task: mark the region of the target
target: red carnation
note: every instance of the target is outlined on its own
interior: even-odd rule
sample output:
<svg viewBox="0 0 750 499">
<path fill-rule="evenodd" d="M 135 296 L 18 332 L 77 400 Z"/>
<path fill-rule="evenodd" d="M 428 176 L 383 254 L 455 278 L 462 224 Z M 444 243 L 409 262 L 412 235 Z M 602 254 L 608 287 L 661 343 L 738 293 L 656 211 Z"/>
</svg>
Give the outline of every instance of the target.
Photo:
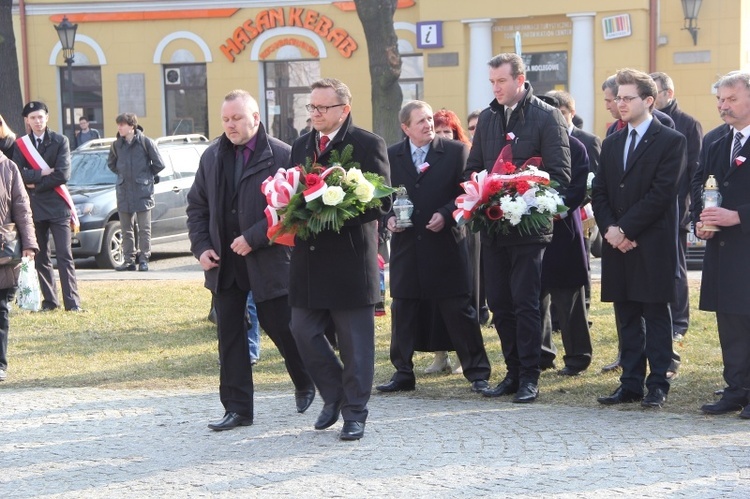
<svg viewBox="0 0 750 499">
<path fill-rule="evenodd" d="M 522 196 L 525 193 L 530 189 L 530 187 L 529 183 L 525 181 L 521 181 L 516 183 L 515 187 L 518 194 Z"/>
<path fill-rule="evenodd" d="M 305 175 L 305 182 L 308 189 L 312 188 L 325 181 L 318 175 L 313 173 L 312 173 Z"/>
<path fill-rule="evenodd" d="M 503 181 L 500 179 L 495 177 L 491 177 L 486 180 L 484 187 L 484 192 L 486 199 L 497 193 L 501 191 L 503 187 Z"/>
<path fill-rule="evenodd" d="M 499 205 L 493 205 L 485 209 L 485 213 L 487 217 L 491 220 L 499 220 L 503 217 L 503 212 Z"/>
</svg>

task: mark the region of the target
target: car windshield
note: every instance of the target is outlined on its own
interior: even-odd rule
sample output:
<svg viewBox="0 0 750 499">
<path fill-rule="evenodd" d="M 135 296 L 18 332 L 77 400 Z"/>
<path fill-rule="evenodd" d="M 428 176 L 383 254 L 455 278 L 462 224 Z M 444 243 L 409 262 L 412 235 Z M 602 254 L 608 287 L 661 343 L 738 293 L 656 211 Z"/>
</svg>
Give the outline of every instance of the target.
<svg viewBox="0 0 750 499">
<path fill-rule="evenodd" d="M 73 153 L 71 156 L 71 176 L 68 182 L 68 186 L 114 185 L 116 182 L 116 175 L 108 168 L 107 163 L 108 152 L 97 152 L 85 153 L 87 152 Z"/>
</svg>

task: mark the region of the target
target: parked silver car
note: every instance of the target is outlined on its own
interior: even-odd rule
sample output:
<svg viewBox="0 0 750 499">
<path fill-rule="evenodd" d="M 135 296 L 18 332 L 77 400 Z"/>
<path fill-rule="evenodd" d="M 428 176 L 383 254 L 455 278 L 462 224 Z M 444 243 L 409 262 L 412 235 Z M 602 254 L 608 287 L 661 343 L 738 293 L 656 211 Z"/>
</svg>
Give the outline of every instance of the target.
<svg viewBox="0 0 750 499">
<path fill-rule="evenodd" d="M 94 257 L 99 268 L 113 268 L 123 263 L 122 234 L 117 208 L 115 188 L 116 175 L 106 166 L 110 147 L 115 138 L 106 138 L 88 142 L 71 153 L 71 177 L 67 185 L 72 196 L 81 225 L 81 231 L 72 236 L 72 250 L 74 258 Z M 166 167 L 159 175 L 159 182 L 154 186 L 155 196 L 155 206 L 152 212 L 152 245 L 183 240 L 187 241 L 186 212 L 188 192 L 193 183 L 201 155 L 209 145 L 208 138 L 194 134 L 163 137 L 155 140 Z"/>
</svg>

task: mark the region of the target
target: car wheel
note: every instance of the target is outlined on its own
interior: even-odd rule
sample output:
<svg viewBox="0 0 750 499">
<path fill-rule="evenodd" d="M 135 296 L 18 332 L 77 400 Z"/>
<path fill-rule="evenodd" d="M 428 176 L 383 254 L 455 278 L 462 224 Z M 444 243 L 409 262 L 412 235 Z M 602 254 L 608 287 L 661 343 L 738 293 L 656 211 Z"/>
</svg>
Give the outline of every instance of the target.
<svg viewBox="0 0 750 499">
<path fill-rule="evenodd" d="M 103 241 L 101 250 L 99 254 L 95 256 L 95 261 L 100 268 L 112 269 L 122 264 L 124 260 L 123 256 L 122 237 L 122 233 L 121 226 L 119 221 L 108 222 L 105 228 Z"/>
</svg>

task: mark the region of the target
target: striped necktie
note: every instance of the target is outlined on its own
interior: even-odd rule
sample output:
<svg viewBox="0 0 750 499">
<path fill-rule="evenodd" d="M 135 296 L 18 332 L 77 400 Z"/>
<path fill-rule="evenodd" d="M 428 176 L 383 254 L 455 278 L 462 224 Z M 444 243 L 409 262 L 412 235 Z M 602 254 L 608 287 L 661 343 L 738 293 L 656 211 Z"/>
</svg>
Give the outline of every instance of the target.
<svg viewBox="0 0 750 499">
<path fill-rule="evenodd" d="M 741 141 L 744 135 L 740 132 L 736 132 L 735 136 L 731 156 L 730 167 L 734 166 L 736 158 L 737 158 L 742 147 Z"/>
</svg>

